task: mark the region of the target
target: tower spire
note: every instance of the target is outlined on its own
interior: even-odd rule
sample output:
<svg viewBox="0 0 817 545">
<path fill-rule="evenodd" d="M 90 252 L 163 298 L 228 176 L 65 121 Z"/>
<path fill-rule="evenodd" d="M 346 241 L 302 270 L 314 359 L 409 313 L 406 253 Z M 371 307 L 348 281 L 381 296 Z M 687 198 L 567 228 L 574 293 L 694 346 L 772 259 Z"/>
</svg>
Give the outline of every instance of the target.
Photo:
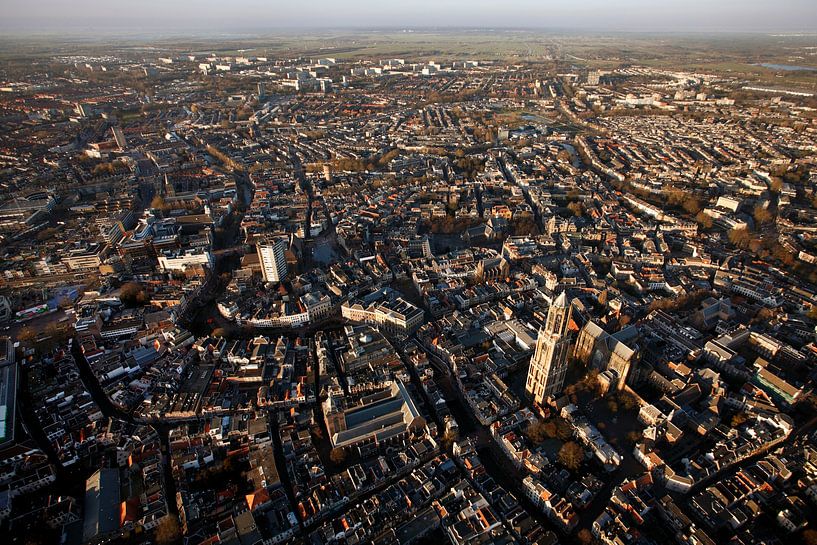
<svg viewBox="0 0 817 545">
<path fill-rule="evenodd" d="M 564 291 L 553 302 L 548 312 L 545 326 L 539 332 L 535 353 L 531 360 L 526 385 L 526 390 L 532 397 L 535 403 L 541 404 L 558 395 L 563 389 L 566 376 L 570 343 L 568 330 L 572 309 L 572 305 Z"/>
</svg>

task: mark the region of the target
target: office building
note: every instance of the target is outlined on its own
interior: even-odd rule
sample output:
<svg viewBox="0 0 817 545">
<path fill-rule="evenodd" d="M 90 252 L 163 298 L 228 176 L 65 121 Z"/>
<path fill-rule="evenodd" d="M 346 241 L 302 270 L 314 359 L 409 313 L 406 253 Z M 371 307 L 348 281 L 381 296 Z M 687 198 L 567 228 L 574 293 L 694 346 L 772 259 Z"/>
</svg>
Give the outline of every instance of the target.
<svg viewBox="0 0 817 545">
<path fill-rule="evenodd" d="M 279 282 L 286 277 L 287 271 L 286 255 L 285 254 L 287 247 L 286 240 L 271 240 L 259 241 L 257 244 L 257 251 L 262 271 L 264 282 Z"/>
</svg>

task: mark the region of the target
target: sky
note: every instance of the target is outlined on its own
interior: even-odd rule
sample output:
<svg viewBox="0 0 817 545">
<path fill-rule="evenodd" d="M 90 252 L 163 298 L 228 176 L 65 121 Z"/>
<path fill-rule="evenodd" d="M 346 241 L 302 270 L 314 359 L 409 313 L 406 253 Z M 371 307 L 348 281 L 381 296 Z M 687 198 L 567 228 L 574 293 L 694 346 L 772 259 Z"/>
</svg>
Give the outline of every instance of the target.
<svg viewBox="0 0 817 545">
<path fill-rule="evenodd" d="M 167 31 L 184 32 L 219 30 L 223 32 L 277 30 L 305 28 L 429 28 L 433 27 L 528 28 L 571 30 L 656 32 L 760 32 L 769 31 L 817 33 L 817 0 L 586 0 L 575 2 L 558 0 L 298 0 L 0 0 L 0 28 L 10 31 L 34 33 L 60 31 L 80 34 L 91 31 L 129 30 L 133 32 Z"/>
</svg>

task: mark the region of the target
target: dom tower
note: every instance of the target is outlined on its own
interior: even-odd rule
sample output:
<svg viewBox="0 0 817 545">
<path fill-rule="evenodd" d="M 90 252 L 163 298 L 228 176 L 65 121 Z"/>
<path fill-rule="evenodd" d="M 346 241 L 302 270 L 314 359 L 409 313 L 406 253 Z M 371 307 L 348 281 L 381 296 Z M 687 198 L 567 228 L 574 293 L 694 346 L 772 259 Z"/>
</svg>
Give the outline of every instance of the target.
<svg viewBox="0 0 817 545">
<path fill-rule="evenodd" d="M 536 404 L 544 404 L 551 398 L 558 396 L 563 389 L 567 370 L 570 345 L 570 340 L 567 329 L 571 319 L 572 304 L 567 300 L 566 292 L 562 292 L 553 302 L 548 312 L 546 323 L 544 328 L 540 330 L 534 355 L 531 360 L 526 383 L 526 390 Z"/>
</svg>

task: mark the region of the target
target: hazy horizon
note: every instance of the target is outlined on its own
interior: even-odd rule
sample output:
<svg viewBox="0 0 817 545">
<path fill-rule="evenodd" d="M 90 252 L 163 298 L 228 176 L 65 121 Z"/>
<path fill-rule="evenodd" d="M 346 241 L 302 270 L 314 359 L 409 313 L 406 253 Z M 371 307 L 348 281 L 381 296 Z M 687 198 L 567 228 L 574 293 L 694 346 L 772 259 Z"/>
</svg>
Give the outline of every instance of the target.
<svg viewBox="0 0 817 545">
<path fill-rule="evenodd" d="M 580 8 L 549 0 L 510 0 L 501 5 L 483 0 L 423 0 L 386 6 L 371 0 L 344 2 L 317 0 L 307 3 L 272 3 L 259 0 L 238 0 L 228 3 L 212 0 L 145 0 L 138 2 L 119 0 L 78 0 L 68 3 L 63 0 L 3 0 L 0 6 L 0 28 L 15 35 L 62 32 L 75 36 L 95 32 L 101 35 L 113 32 L 182 34 L 208 31 L 229 32 L 257 32 L 302 29 L 443 29 L 447 28 L 544 29 L 573 31 L 718 33 L 755 32 L 817 33 L 817 11 L 812 0 L 790 0 L 773 3 L 763 0 L 699 0 L 652 2 L 645 0 L 624 0 L 613 3 L 601 0 L 586 0 Z"/>
</svg>

